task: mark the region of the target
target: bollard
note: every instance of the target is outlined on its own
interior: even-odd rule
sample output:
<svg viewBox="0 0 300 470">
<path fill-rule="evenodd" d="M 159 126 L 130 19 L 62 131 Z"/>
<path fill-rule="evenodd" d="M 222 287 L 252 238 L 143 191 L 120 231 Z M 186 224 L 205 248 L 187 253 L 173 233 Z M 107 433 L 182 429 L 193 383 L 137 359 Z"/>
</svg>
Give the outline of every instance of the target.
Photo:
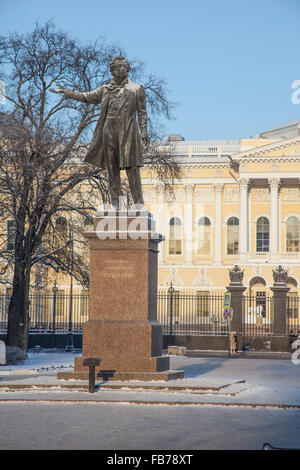
<svg viewBox="0 0 300 470">
<path fill-rule="evenodd" d="M 88 366 L 89 368 L 89 393 L 94 393 L 95 391 L 95 366 L 99 366 L 101 361 L 101 358 L 86 358 L 85 360 L 84 358 L 82 365 L 84 366 Z"/>
</svg>

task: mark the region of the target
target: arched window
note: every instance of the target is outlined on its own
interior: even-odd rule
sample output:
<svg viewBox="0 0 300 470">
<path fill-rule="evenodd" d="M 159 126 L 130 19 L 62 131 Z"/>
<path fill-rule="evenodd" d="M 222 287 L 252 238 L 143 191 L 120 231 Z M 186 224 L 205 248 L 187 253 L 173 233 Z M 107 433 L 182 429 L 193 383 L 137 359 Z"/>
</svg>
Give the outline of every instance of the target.
<svg viewBox="0 0 300 470">
<path fill-rule="evenodd" d="M 239 244 L 239 219 L 236 217 L 231 217 L 228 219 L 227 226 L 227 254 L 229 255 L 233 255 L 238 254 Z"/>
<path fill-rule="evenodd" d="M 206 217 L 201 217 L 198 222 L 198 254 L 201 255 L 209 255 L 210 253 L 211 226 L 210 221 L 207 217 Z"/>
<path fill-rule="evenodd" d="M 65 218 L 61 216 L 56 219 L 55 226 L 55 247 L 58 248 L 66 244 L 68 237 L 68 224 L 66 218 Z"/>
<path fill-rule="evenodd" d="M 286 251 L 289 252 L 299 252 L 299 227 L 300 227 L 298 218 L 294 216 L 288 218 L 286 226 Z"/>
<path fill-rule="evenodd" d="M 176 217 L 174 217 L 170 219 L 170 228 L 169 249 L 169 254 L 181 254 L 181 222 L 180 218 Z"/>
<path fill-rule="evenodd" d="M 268 252 L 269 250 L 269 220 L 265 217 L 261 217 L 257 220 L 256 241 L 256 251 L 259 252 Z"/>
<path fill-rule="evenodd" d="M 266 312 L 268 311 L 269 305 L 266 295 L 266 283 L 265 279 L 260 276 L 254 276 L 249 282 L 249 300 L 248 311 L 247 315 L 249 323 L 253 323 L 252 324 L 261 322 L 261 318 L 266 318 Z"/>
</svg>

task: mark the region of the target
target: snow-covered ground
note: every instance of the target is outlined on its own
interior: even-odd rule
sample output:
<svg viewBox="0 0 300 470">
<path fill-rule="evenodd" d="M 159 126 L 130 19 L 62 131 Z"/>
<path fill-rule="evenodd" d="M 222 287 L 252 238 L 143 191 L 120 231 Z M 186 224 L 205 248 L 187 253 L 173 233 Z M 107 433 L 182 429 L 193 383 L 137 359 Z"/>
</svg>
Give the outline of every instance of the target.
<svg viewBox="0 0 300 470">
<path fill-rule="evenodd" d="M 262 449 L 263 443 L 268 442 L 276 447 L 300 448 L 300 365 L 296 365 L 290 360 L 198 357 L 183 357 L 171 356 L 171 369 L 184 370 L 186 378 L 167 382 L 146 382 L 147 388 L 128 388 L 142 383 L 125 382 L 119 390 L 109 389 L 102 383 L 97 391 L 92 394 L 80 386 L 72 390 L 62 387 L 70 384 L 81 385 L 86 381 L 57 380 L 57 371 L 73 369 L 75 353 L 49 352 L 30 352 L 27 360 L 17 365 L 0 366 L 0 449 L 157 449 L 232 449 Z M 176 386 L 176 390 L 154 390 L 153 385 Z M 202 391 L 199 387 L 221 387 L 220 390 Z M 192 391 L 191 386 L 199 388 Z"/>
<path fill-rule="evenodd" d="M 37 371 L 42 370 L 48 368 L 73 368 L 74 364 L 74 357 L 81 354 L 77 353 L 69 352 L 60 352 L 49 350 L 49 352 L 28 352 L 28 359 L 19 363 L 15 365 L 0 365 L 0 376 L 9 375 L 14 371 L 14 374 L 19 373 L 23 373 Z"/>
<path fill-rule="evenodd" d="M 86 382 L 75 380 L 57 380 L 57 371 L 73 371 L 74 357 L 82 354 L 78 352 L 61 352 L 48 350 L 50 352 L 29 352 L 27 360 L 22 363 L 15 365 L 0 366 L 0 400 L 8 399 L 11 395 L 14 399 L 31 396 L 53 399 L 58 393 L 61 398 L 64 392 L 68 400 L 75 399 L 85 399 L 115 401 L 142 401 L 149 402 L 160 401 L 167 402 L 209 403 L 264 404 L 300 406 L 300 365 L 295 365 L 291 360 L 267 359 L 184 357 L 170 356 L 171 370 L 183 370 L 185 374 L 184 379 L 174 380 L 167 382 L 145 382 L 146 390 L 129 390 L 126 385 L 141 385 L 141 382 L 133 382 L 121 383 L 122 390 L 107 390 L 100 384 L 101 393 L 89 394 L 77 390 L 67 391 L 61 386 L 65 384 L 81 384 Z M 35 389 L 10 392 L 5 389 L 5 384 L 28 384 L 40 386 Z M 192 393 L 187 387 L 221 387 L 219 391 L 197 392 Z M 155 390 L 151 388 L 156 384 L 180 387 L 180 390 L 167 391 Z M 41 390 L 41 384 L 56 386 L 56 389 Z"/>
</svg>

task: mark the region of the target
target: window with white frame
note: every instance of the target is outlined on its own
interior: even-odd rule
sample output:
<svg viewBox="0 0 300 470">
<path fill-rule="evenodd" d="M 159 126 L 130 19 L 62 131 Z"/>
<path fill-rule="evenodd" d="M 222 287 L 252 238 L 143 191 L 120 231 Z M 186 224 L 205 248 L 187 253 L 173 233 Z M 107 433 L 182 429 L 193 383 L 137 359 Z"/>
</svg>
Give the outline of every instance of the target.
<svg viewBox="0 0 300 470">
<path fill-rule="evenodd" d="M 208 255 L 210 254 L 211 232 L 211 225 L 210 221 L 208 217 L 201 217 L 198 222 L 198 254 L 201 255 Z"/>
<path fill-rule="evenodd" d="M 233 255 L 238 254 L 239 246 L 239 219 L 236 217 L 231 217 L 228 219 L 227 226 L 227 254 L 229 255 Z"/>
<path fill-rule="evenodd" d="M 264 217 L 260 217 L 257 221 L 256 228 L 256 252 L 268 252 L 269 250 L 269 222 L 268 218 Z"/>
<path fill-rule="evenodd" d="M 286 251 L 289 252 L 299 252 L 299 233 L 300 223 L 298 218 L 294 216 L 288 218 L 286 225 Z"/>
<path fill-rule="evenodd" d="M 181 254 L 182 250 L 181 248 L 182 240 L 182 234 L 181 219 L 177 217 L 172 217 L 170 220 L 170 225 L 169 230 L 170 228 L 169 249 L 169 254 Z"/>
</svg>

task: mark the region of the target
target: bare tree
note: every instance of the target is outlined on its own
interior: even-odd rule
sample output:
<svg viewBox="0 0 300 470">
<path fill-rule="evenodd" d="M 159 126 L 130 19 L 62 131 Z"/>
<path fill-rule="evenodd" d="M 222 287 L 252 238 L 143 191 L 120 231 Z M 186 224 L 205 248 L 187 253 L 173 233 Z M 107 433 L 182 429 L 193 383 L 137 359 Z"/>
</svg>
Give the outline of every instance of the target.
<svg viewBox="0 0 300 470">
<path fill-rule="evenodd" d="M 71 249 L 70 236 L 57 245 L 53 241 L 53 235 L 58 236 L 54 221 L 59 215 L 68 214 L 68 223 L 72 218 L 72 214 L 77 214 L 79 218 L 89 217 L 96 208 L 83 184 L 100 200 L 106 201 L 108 196 L 106 173 L 88 164 L 82 163 L 86 145 L 100 111 L 97 107 L 70 100 L 57 99 L 48 91 L 57 82 L 68 88 L 91 90 L 105 82 L 109 77 L 109 64 L 114 56 L 124 54 L 120 47 L 101 40 L 83 45 L 57 29 L 49 22 L 42 26 L 37 24 L 31 33 L 24 35 L 13 33 L 8 38 L 0 37 L 0 59 L 7 92 L 8 112 L 0 114 L 0 208 L 4 221 L 11 220 L 9 246 L 4 244 L 0 252 L 0 267 L 2 275 L 10 268 L 12 272 L 12 294 L 8 311 L 7 345 L 27 350 L 29 318 L 29 293 L 32 268 L 38 265 L 69 272 L 84 284 L 88 282 L 87 271 L 83 267 L 79 256 L 70 264 Z M 163 81 L 153 75 L 147 76 L 143 62 L 134 59 L 131 63 L 132 77 L 144 82 L 150 108 L 150 130 L 160 114 L 170 117 L 173 104 L 170 100 Z M 158 178 L 170 184 L 180 176 L 180 170 L 173 157 L 154 148 L 147 156 L 147 165 L 154 171 Z"/>
</svg>

